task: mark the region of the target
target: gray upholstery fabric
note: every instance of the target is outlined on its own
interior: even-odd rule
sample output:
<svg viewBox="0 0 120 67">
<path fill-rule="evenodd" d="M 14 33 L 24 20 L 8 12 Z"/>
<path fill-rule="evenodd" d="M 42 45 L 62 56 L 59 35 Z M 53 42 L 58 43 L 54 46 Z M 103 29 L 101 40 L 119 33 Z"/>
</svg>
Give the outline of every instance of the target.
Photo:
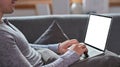
<svg viewBox="0 0 120 67">
<path fill-rule="evenodd" d="M 106 51 L 104 55 L 101 55 L 94 57 L 83 60 L 78 61 L 69 67 L 79 67 L 77 66 L 82 67 L 120 67 L 120 57 L 117 57 L 119 56 L 113 53 L 114 52 Z"/>
<path fill-rule="evenodd" d="M 67 35 L 65 34 L 60 26 L 56 20 L 53 21 L 53 22 L 43 34 L 35 41 L 35 44 L 44 44 L 45 45 L 50 44 L 54 44 L 62 42 L 68 39 Z"/>
<path fill-rule="evenodd" d="M 28 40 L 28 41 L 32 43 L 37 39 L 38 39 L 38 37 L 42 35 L 47 28 L 53 21 L 53 20 L 57 20 L 59 23 L 64 32 L 67 34 L 70 39 L 73 38 L 77 39 L 81 42 L 85 41 L 84 40 L 84 34 L 86 26 L 87 22 L 88 24 L 88 19 L 89 19 L 88 15 L 84 14 L 86 15 L 63 15 L 43 16 L 22 17 L 16 17 L 8 18 L 11 22 L 13 24 L 22 31 Z M 107 45 L 107 49 L 114 52 L 118 54 L 120 54 L 120 35 L 119 37 L 120 31 L 119 32 L 120 28 L 120 13 L 118 14 L 102 14 L 104 15 L 113 17 L 113 18 L 110 36 L 107 42 L 110 45 Z"/>
</svg>

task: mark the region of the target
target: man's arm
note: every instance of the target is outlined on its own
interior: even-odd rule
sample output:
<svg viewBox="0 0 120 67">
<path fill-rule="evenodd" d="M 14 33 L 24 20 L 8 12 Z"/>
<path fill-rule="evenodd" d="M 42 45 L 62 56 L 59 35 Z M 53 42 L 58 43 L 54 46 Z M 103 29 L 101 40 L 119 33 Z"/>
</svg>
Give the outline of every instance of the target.
<svg viewBox="0 0 120 67">
<path fill-rule="evenodd" d="M 6 66 L 4 65 L 8 65 L 6 67 L 10 66 L 11 67 L 33 67 L 21 52 L 16 44 L 16 43 L 13 37 L 9 35 L 3 35 L 1 36 L 0 34 L 0 45 L 1 43 L 0 48 L 1 48 L 0 51 L 0 56 L 1 64 L 0 65 L 4 67 Z M 55 61 L 54 62 L 47 65 L 41 66 L 38 67 L 68 67 L 68 65 L 69 65 L 76 61 L 77 59 L 78 61 L 79 55 L 77 55 L 74 51 L 70 50 L 68 51 Z M 70 59 L 72 58 L 73 58 L 71 62 Z"/>
<path fill-rule="evenodd" d="M 72 40 L 67 40 L 61 43 L 55 44 L 49 44 L 45 45 L 41 44 L 30 44 L 31 47 L 37 50 L 39 50 L 41 48 L 47 48 L 55 52 L 60 54 L 64 54 L 68 49 L 68 48 L 74 44 L 78 44 L 79 42 L 75 39 L 70 39 Z"/>
<path fill-rule="evenodd" d="M 46 66 L 50 67 L 51 66 L 56 67 L 67 67 L 76 61 L 79 60 L 80 55 L 82 55 L 87 49 L 85 45 L 80 43 L 76 44 L 74 44 L 69 47 L 67 52 L 65 53 L 58 59 L 54 62 L 50 64 L 44 66 L 48 67 Z M 50 65 L 50 66 L 49 66 L 49 65 Z"/>
<path fill-rule="evenodd" d="M 41 48 L 47 48 L 55 52 L 56 53 L 58 53 L 58 48 L 59 44 L 50 44 L 46 45 L 40 44 L 29 44 L 30 46 L 36 50 L 39 50 Z"/>
</svg>

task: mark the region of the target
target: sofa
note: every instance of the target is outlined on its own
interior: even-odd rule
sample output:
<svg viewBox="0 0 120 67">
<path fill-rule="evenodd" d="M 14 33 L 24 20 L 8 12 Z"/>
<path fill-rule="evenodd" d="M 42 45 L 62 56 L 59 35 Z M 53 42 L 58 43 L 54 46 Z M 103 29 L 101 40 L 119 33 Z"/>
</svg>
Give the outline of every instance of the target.
<svg viewBox="0 0 120 67">
<path fill-rule="evenodd" d="M 81 42 L 85 41 L 84 40 L 85 34 L 84 32 L 86 31 L 86 24 L 88 23 L 89 15 L 87 14 L 81 14 L 77 15 L 52 15 L 36 16 L 32 16 L 16 17 L 4 17 L 6 18 L 14 25 L 20 30 L 21 30 L 30 43 L 34 43 L 36 40 L 37 39 L 42 35 L 51 24 L 54 20 L 57 20 L 58 23 L 66 35 L 71 39 L 77 39 Z M 109 16 L 113 17 L 111 29 L 110 33 L 111 32 L 110 36 L 107 42 L 108 44 L 106 48 L 107 49 L 111 51 L 120 55 L 120 14 L 116 13 L 117 14 L 113 13 L 115 14 L 100 14 L 102 15 Z"/>
</svg>

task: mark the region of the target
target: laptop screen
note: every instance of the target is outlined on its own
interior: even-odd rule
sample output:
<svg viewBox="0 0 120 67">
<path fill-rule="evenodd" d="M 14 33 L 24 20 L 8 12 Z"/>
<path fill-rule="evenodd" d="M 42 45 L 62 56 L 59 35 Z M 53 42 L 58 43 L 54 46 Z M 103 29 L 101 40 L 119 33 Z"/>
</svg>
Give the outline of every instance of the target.
<svg viewBox="0 0 120 67">
<path fill-rule="evenodd" d="M 101 16 L 95 15 L 90 15 L 88 24 L 87 29 L 85 40 L 85 44 L 86 43 L 101 50 L 104 50 L 105 48 L 106 43 L 109 31 L 109 30 L 111 23 L 112 18 L 110 17 Z"/>
</svg>

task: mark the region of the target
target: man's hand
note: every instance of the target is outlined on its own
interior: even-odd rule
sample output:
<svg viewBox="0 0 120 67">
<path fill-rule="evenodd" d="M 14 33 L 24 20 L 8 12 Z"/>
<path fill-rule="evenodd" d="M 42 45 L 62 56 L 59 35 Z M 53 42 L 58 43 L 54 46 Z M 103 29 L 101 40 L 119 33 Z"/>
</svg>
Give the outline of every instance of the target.
<svg viewBox="0 0 120 67">
<path fill-rule="evenodd" d="M 58 53 L 63 54 L 68 50 L 68 48 L 74 44 L 79 44 L 79 42 L 75 39 L 70 39 L 72 40 L 67 40 L 61 43 L 60 44 L 58 49 Z"/>
<path fill-rule="evenodd" d="M 78 44 L 74 44 L 69 48 L 67 49 L 73 50 L 79 55 L 81 55 L 88 51 L 88 50 L 85 45 L 86 44 L 80 43 L 76 43 Z"/>
</svg>

